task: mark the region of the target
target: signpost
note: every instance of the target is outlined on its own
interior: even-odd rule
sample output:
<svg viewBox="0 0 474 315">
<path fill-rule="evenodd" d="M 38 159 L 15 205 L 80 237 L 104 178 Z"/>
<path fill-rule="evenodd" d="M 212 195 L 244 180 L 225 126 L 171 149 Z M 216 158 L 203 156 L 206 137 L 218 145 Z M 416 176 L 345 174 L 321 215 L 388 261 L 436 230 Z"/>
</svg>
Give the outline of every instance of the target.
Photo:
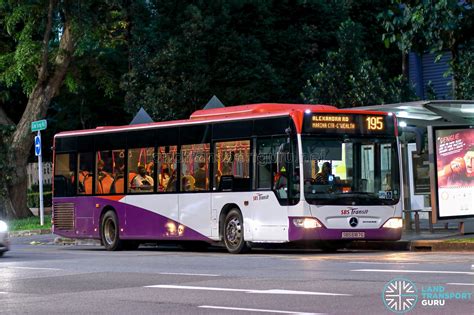
<svg viewBox="0 0 474 315">
<path fill-rule="evenodd" d="M 38 156 L 38 166 L 39 184 L 40 212 L 40 225 L 43 226 L 44 224 L 44 213 L 43 190 L 43 176 L 42 155 L 41 134 L 40 130 L 45 130 L 47 127 L 47 120 L 38 120 L 40 121 L 35 121 L 31 123 L 31 128 L 32 132 L 37 132 L 37 136 L 35 136 L 34 145 L 35 143 L 35 155 Z"/>
</svg>

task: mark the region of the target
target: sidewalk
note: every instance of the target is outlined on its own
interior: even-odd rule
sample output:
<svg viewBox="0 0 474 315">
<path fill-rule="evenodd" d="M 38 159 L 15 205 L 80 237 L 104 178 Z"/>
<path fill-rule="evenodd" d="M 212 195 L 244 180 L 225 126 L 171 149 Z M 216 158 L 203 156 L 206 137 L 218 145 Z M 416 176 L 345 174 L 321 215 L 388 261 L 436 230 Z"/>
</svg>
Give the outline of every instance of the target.
<svg viewBox="0 0 474 315">
<path fill-rule="evenodd" d="M 446 230 L 444 223 L 438 223 L 433 226 L 433 232 L 429 232 L 429 227 L 428 220 L 420 219 L 420 231 L 418 234 L 414 229 L 407 229 L 404 227 L 401 240 L 397 241 L 356 241 L 349 247 L 352 249 L 383 250 L 397 250 L 420 251 L 474 251 L 474 234 L 467 234 L 461 235 L 456 224 L 450 224 Z M 463 239 L 470 239 L 467 241 L 463 241 Z"/>
</svg>

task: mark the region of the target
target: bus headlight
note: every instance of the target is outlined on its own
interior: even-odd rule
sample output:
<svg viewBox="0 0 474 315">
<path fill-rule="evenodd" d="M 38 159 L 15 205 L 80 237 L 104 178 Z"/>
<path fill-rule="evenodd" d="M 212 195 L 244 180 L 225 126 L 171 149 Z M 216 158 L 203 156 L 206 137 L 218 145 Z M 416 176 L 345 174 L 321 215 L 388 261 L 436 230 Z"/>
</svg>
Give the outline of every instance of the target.
<svg viewBox="0 0 474 315">
<path fill-rule="evenodd" d="M 5 232 L 9 229 L 8 228 L 7 224 L 3 221 L 0 220 L 0 232 Z"/>
<path fill-rule="evenodd" d="M 322 226 L 319 222 L 319 221 L 313 218 L 296 218 L 298 219 L 293 219 L 293 224 L 298 227 L 302 227 L 305 229 L 312 229 L 320 227 L 322 227 Z"/>
<path fill-rule="evenodd" d="M 385 228 L 394 228 L 392 229 L 402 228 L 403 224 L 403 223 L 401 218 L 391 218 L 382 226 Z"/>
</svg>

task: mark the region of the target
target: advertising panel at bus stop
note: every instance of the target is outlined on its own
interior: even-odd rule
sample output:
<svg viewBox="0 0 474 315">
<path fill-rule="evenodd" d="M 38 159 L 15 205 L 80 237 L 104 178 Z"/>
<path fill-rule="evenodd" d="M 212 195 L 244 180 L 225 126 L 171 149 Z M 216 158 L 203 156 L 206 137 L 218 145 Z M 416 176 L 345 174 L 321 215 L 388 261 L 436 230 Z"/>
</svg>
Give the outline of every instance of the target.
<svg viewBox="0 0 474 315">
<path fill-rule="evenodd" d="M 430 142 L 430 153 L 432 165 L 431 170 L 431 178 L 435 180 L 431 184 L 433 210 L 435 215 L 433 217 L 439 220 L 474 218 L 474 126 L 441 126 L 430 128 L 429 132 Z"/>
</svg>

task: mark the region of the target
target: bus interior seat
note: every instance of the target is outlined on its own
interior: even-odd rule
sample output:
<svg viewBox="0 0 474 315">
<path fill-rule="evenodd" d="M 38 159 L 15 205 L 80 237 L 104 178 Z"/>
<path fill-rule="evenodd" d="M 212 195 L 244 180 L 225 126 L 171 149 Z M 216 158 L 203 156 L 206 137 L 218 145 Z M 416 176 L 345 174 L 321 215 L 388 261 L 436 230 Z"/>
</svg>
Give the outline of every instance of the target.
<svg viewBox="0 0 474 315">
<path fill-rule="evenodd" d="M 112 177 L 109 175 L 107 175 L 103 177 L 102 180 L 98 181 L 100 185 L 98 186 L 99 188 L 100 186 L 101 192 L 98 187 L 98 192 L 100 194 L 109 194 L 114 181 Z"/>
<path fill-rule="evenodd" d="M 115 179 L 113 183 L 112 184 L 111 189 L 111 193 L 122 194 L 124 193 L 124 178 L 122 177 Z"/>
<path fill-rule="evenodd" d="M 92 194 L 92 190 L 93 176 L 88 176 L 84 179 L 83 183 L 85 192 L 84 190 L 85 195 L 86 194 Z"/>
</svg>

